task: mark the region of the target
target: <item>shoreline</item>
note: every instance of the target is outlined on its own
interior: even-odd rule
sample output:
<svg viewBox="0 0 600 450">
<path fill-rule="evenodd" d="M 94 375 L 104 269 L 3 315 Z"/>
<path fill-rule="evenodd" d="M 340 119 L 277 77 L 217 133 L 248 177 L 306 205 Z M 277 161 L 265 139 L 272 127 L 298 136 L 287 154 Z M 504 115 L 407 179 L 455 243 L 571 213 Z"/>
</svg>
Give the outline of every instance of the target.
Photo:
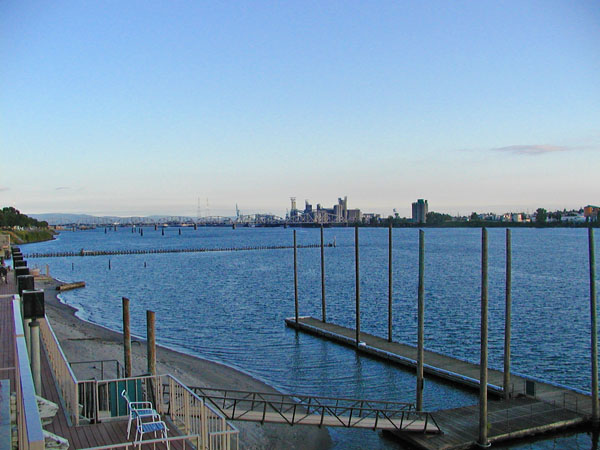
<svg viewBox="0 0 600 450">
<path fill-rule="evenodd" d="M 265 380 L 258 376 L 246 371 L 244 369 L 228 363 L 188 353 L 184 349 L 180 349 L 163 344 L 157 344 L 156 346 L 175 353 L 179 354 L 184 357 L 195 358 L 199 360 L 225 367 L 248 377 L 265 386 L 265 390 L 259 392 L 274 392 L 286 395 L 291 393 L 285 392 L 270 384 Z M 62 307 L 72 310 L 71 314 L 80 321 L 93 327 L 97 327 L 110 333 L 116 333 L 122 344 L 122 333 L 105 326 L 84 318 L 79 314 L 80 310 L 77 307 L 67 304 L 61 296 L 62 292 L 57 290 L 55 296 Z M 145 343 L 146 339 L 142 336 L 131 333 L 132 345 Z M 70 282 L 61 280 L 57 278 L 52 278 L 56 285 L 66 284 Z M 217 388 L 224 386 L 216 386 Z"/>
<path fill-rule="evenodd" d="M 46 314 L 50 320 L 54 331 L 68 360 L 72 362 L 82 361 L 113 360 L 123 361 L 123 346 L 122 333 L 82 319 L 76 315 L 78 310 L 62 301 L 55 286 L 62 284 L 53 279 L 38 279 L 36 283 L 36 289 L 45 289 Z M 282 393 L 266 383 L 244 372 L 227 365 L 187 354 L 180 351 L 157 344 L 157 373 L 170 373 L 187 385 L 278 393 Z M 274 449 L 278 448 L 301 449 L 326 449 L 332 446 L 331 438 L 327 429 L 306 426 L 292 427 L 284 425 L 235 421 L 231 422 L 240 430 L 240 448 L 249 449 Z M 137 336 L 132 336 L 132 365 L 134 374 L 145 373 L 147 365 L 145 340 Z M 75 368 L 76 375 L 80 369 Z"/>
</svg>

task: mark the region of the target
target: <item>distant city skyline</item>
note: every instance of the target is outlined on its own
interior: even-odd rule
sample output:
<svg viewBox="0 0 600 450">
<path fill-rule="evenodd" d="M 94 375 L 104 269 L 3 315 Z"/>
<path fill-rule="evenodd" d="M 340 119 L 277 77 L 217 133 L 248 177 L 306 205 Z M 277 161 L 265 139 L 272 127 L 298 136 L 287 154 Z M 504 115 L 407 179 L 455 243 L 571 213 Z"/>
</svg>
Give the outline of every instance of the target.
<svg viewBox="0 0 600 450">
<path fill-rule="evenodd" d="M 51 212 L 34 212 L 28 213 L 36 216 L 51 215 L 76 215 L 100 217 L 117 217 L 124 218 L 137 217 L 142 218 L 163 217 L 187 217 L 191 218 L 220 217 L 226 217 L 235 218 L 238 212 L 241 215 L 267 215 L 272 214 L 284 218 L 291 212 L 290 206 L 280 213 L 264 210 L 256 210 L 242 209 L 237 204 L 238 208 L 228 209 L 212 209 L 214 208 L 196 210 L 195 213 L 167 213 L 133 214 L 93 213 L 76 211 L 74 212 L 63 211 Z M 542 208 L 548 211 L 570 211 L 582 209 L 590 203 L 578 205 L 567 206 L 563 208 L 547 208 L 540 206 L 533 208 L 524 209 L 520 208 L 512 209 L 484 210 L 475 208 L 467 209 L 466 212 L 455 212 L 429 209 L 428 204 L 428 200 L 425 200 L 425 210 L 419 214 L 421 217 L 429 212 L 449 214 L 453 217 L 468 217 L 473 213 L 482 214 L 486 214 L 490 213 L 500 215 L 514 213 L 520 213 L 533 214 L 538 208 Z M 366 208 L 353 204 L 349 201 L 350 209 L 358 209 L 363 214 L 369 214 L 373 213 L 379 215 L 383 218 L 396 216 L 415 220 L 415 206 L 416 202 L 412 202 L 410 206 L 405 208 L 394 208 L 380 212 L 373 209 Z M 315 211 L 318 203 L 324 208 L 332 206 L 320 202 L 316 202 L 310 205 Z M 304 200 L 299 206 L 298 211 L 302 212 L 304 209 Z M 402 212 L 406 209 L 406 215 Z M 25 210 L 20 212 L 27 213 Z"/>
<path fill-rule="evenodd" d="M 115 1 L 79 3 L 59 1 L 44 6 L 11 0 L 0 3 L 0 159 L 0 206 L 14 206 L 25 214 L 60 213 L 125 216 L 176 215 L 196 217 L 208 197 L 210 214 L 233 216 L 236 203 L 243 212 L 285 215 L 290 197 L 331 206 L 341 194 L 348 196 L 349 207 L 387 216 L 395 209 L 403 217 L 411 217 L 411 205 L 417 198 L 429 199 L 429 210 L 448 214 L 569 209 L 600 202 L 597 182 L 600 163 L 600 5 L 597 1 L 419 2 L 272 2 L 227 3 Z"/>
</svg>

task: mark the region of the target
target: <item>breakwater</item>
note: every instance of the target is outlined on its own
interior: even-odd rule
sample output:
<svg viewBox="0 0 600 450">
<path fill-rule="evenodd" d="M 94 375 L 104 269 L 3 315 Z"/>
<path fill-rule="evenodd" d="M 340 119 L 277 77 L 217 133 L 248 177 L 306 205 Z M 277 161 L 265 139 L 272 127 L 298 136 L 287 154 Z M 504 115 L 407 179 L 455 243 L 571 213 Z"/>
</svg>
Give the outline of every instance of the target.
<svg viewBox="0 0 600 450">
<path fill-rule="evenodd" d="M 289 249 L 293 249 L 295 246 L 285 245 L 268 245 L 264 246 L 225 247 L 199 248 L 158 249 L 129 249 L 107 250 L 86 250 L 62 252 L 29 253 L 24 255 L 25 258 L 41 258 L 89 256 L 131 255 L 150 254 L 179 253 L 223 252 L 252 251 Z M 305 244 L 303 245 L 297 245 L 296 248 L 320 248 L 322 244 Z M 335 243 L 324 244 L 325 247 L 335 247 Z"/>
</svg>

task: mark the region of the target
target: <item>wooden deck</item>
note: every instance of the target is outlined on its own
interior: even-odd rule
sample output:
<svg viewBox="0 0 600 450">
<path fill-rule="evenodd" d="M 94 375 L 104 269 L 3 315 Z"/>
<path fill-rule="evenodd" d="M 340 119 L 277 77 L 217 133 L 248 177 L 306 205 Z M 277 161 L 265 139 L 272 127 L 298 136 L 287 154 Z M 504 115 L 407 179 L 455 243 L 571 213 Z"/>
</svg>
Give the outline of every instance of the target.
<svg viewBox="0 0 600 450">
<path fill-rule="evenodd" d="M 591 414 L 591 396 L 562 387 L 512 374 L 511 401 L 489 401 L 488 407 L 489 413 L 488 417 L 491 427 L 488 433 L 490 441 L 498 441 L 533 435 L 543 432 L 560 429 L 588 422 Z M 356 347 L 355 330 L 330 323 L 326 323 L 311 317 L 302 317 L 297 324 L 294 318 L 286 319 L 286 324 L 291 327 L 354 348 L 359 352 L 381 359 L 408 369 L 416 367 L 416 347 L 401 343 L 389 342 L 385 339 L 365 333 L 361 333 L 361 343 Z M 416 447 L 427 449 L 452 449 L 469 448 L 478 440 L 478 421 L 479 407 L 475 406 L 434 412 L 433 416 L 442 430 L 443 435 L 415 436 L 405 437 Z M 424 372 L 430 376 L 449 381 L 463 388 L 479 389 L 479 365 L 464 361 L 434 352 L 426 350 L 424 358 Z M 488 392 L 497 398 L 502 394 L 503 372 L 489 369 L 488 374 Z M 534 388 L 536 394 L 525 397 L 526 387 Z M 403 440 L 406 433 L 401 433 Z"/>
<path fill-rule="evenodd" d="M 582 423 L 582 415 L 545 402 L 525 397 L 521 397 L 507 401 L 488 401 L 488 419 L 490 426 L 488 433 L 488 438 L 491 443 L 520 438 L 577 425 Z M 479 409 L 478 405 L 439 411 L 434 413 L 435 420 L 444 433 L 432 435 L 415 434 L 391 432 L 394 436 L 414 447 L 429 450 L 457 450 L 475 447 L 478 439 L 479 415 Z"/>
<path fill-rule="evenodd" d="M 16 292 L 14 273 L 10 272 L 7 278 L 8 284 L 0 283 L 0 379 L 10 379 L 11 392 L 15 390 L 15 367 L 14 330 L 14 326 L 12 310 L 12 302 L 13 296 Z"/>
<path fill-rule="evenodd" d="M 68 440 L 70 444 L 69 449 L 79 449 L 123 443 L 127 442 L 127 420 L 108 421 L 92 425 L 71 426 L 66 418 L 52 373 L 44 352 L 41 359 L 42 371 L 42 397 L 47 399 L 59 405 L 60 409 L 50 424 L 44 427 L 48 431 Z M 15 392 L 15 376 L 14 327 L 12 305 L 13 295 L 17 293 L 13 271 L 8 275 L 8 284 L 0 283 L 0 379 L 10 378 L 11 382 L 11 391 Z M 171 449 L 183 449 L 182 442 L 172 442 Z M 178 436 L 176 428 L 171 426 L 169 432 L 169 436 Z M 157 444 L 151 448 L 166 449 L 166 444 Z M 134 439 L 134 429 L 130 441 Z"/>
<path fill-rule="evenodd" d="M 127 429 L 127 421 L 113 421 L 90 425 L 70 426 L 63 409 L 62 406 L 50 425 L 44 427 L 49 431 L 62 437 L 68 440 L 70 444 L 70 449 L 80 449 L 105 445 L 115 444 L 126 442 Z M 47 399 L 61 406 L 61 401 L 45 354 L 42 360 L 42 396 Z"/>
</svg>

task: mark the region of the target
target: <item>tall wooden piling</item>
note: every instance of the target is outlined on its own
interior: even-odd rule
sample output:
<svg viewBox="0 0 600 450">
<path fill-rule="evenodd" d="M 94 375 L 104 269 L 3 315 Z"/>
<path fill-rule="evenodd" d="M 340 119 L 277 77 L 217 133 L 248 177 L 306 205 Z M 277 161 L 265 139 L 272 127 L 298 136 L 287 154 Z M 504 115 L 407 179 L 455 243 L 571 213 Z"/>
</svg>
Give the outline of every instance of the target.
<svg viewBox="0 0 600 450">
<path fill-rule="evenodd" d="M 416 401 L 416 407 L 417 411 L 422 411 L 423 407 L 424 370 L 424 284 L 425 234 L 423 230 L 419 230 L 419 252 L 418 307 L 418 334 L 417 357 L 417 378 Z"/>
<path fill-rule="evenodd" d="M 594 232 L 592 226 L 588 230 L 589 258 L 590 282 L 590 300 L 591 322 L 591 344 L 592 388 L 592 421 L 595 428 L 600 427 L 599 406 L 599 401 L 598 397 L 599 393 L 598 378 L 598 346 L 597 323 L 597 308 L 596 287 L 595 274 L 596 276 L 595 255 Z"/>
<path fill-rule="evenodd" d="M 360 284 L 359 261 L 359 231 L 358 226 L 355 226 L 355 284 L 356 306 L 356 345 L 358 346 L 360 342 Z"/>
<path fill-rule="evenodd" d="M 156 352 L 155 329 L 155 314 L 153 311 L 147 310 L 147 355 L 148 373 L 151 375 L 156 375 Z"/>
<path fill-rule="evenodd" d="M 131 342 L 130 325 L 130 320 L 129 299 L 125 297 L 122 297 L 123 327 L 124 353 L 124 357 L 125 377 L 127 378 L 132 376 Z"/>
<path fill-rule="evenodd" d="M 392 223 L 391 219 L 389 223 L 388 250 L 388 342 L 392 342 L 392 299 L 393 293 L 392 272 L 392 251 L 393 247 L 392 236 Z"/>
<path fill-rule="evenodd" d="M 295 310 L 295 320 L 297 324 L 299 320 L 298 290 L 298 282 L 297 259 L 297 245 L 296 230 L 293 230 L 293 246 L 294 268 L 294 288 Z"/>
<path fill-rule="evenodd" d="M 326 320 L 326 310 L 325 277 L 325 273 L 324 250 L 324 229 L 322 224 L 320 230 L 320 240 L 321 262 L 321 285 L 322 307 L 322 320 L 325 324 Z"/>
<path fill-rule="evenodd" d="M 505 314 L 504 359 L 503 389 L 504 399 L 507 400 L 510 398 L 510 389 L 511 337 L 511 322 L 512 296 L 511 292 L 512 288 L 512 256 L 511 233 L 511 229 L 506 229 L 506 272 L 505 295 Z"/>
<path fill-rule="evenodd" d="M 482 251 L 481 274 L 481 332 L 480 367 L 479 423 L 479 436 L 478 445 L 483 446 L 488 446 L 487 390 L 488 370 L 487 372 L 488 354 L 488 240 L 486 228 L 482 228 Z"/>
</svg>

